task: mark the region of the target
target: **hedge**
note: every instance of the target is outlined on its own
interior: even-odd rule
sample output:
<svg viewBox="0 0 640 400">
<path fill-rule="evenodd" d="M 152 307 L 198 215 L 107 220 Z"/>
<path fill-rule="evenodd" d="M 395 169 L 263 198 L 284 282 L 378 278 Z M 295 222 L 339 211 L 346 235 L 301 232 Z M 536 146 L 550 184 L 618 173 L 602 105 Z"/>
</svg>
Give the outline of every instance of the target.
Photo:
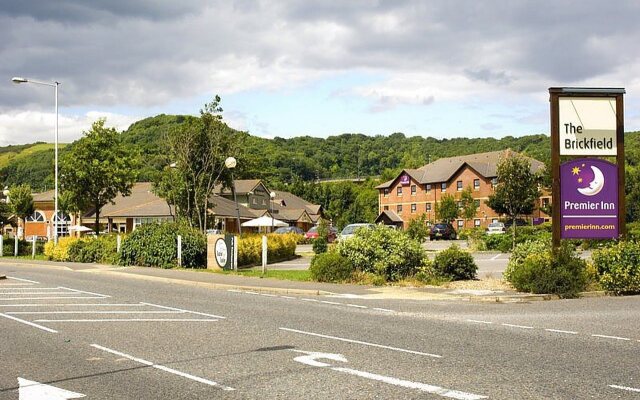
<svg viewBox="0 0 640 400">
<path fill-rule="evenodd" d="M 615 294 L 627 294 L 640 292 L 640 243 L 631 241 L 629 242 L 622 241 L 614 245 L 593 252 L 592 257 L 593 263 L 597 270 L 601 286 L 606 290 Z"/>
<path fill-rule="evenodd" d="M 267 234 L 267 260 L 272 263 L 291 259 L 295 257 L 296 246 L 300 235 L 294 234 Z M 238 266 L 247 266 L 260 264 L 262 257 L 262 235 L 254 234 L 249 235 L 243 235 L 238 241 Z"/>
</svg>

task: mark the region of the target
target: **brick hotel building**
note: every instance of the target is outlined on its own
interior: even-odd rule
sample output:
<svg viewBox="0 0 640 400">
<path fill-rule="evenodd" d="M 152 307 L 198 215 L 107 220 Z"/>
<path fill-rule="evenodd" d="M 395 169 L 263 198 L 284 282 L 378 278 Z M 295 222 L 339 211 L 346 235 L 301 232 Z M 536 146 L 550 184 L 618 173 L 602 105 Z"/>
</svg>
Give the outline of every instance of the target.
<svg viewBox="0 0 640 400">
<path fill-rule="evenodd" d="M 497 165 L 502 158 L 511 156 L 517 153 L 507 150 L 439 159 L 418 169 L 405 169 L 395 178 L 376 187 L 379 191 L 379 216 L 377 221 L 406 228 L 411 220 L 425 214 L 430 222 L 436 222 L 436 211 L 437 205 L 444 194 L 451 194 L 458 202 L 464 189 L 470 187 L 478 208 L 476 215 L 472 220 L 466 223 L 466 227 L 484 227 L 502 217 L 493 211 L 486 203 L 490 194 L 494 192 L 494 186 L 497 180 Z M 542 205 L 550 204 L 551 196 L 544 193 L 540 198 L 534 213 L 527 217 L 549 220 L 549 216 L 539 210 Z M 537 172 L 544 168 L 544 164 L 534 159 L 529 158 L 532 172 Z M 461 218 L 453 223 L 457 230 L 465 227 L 465 220 Z"/>
</svg>

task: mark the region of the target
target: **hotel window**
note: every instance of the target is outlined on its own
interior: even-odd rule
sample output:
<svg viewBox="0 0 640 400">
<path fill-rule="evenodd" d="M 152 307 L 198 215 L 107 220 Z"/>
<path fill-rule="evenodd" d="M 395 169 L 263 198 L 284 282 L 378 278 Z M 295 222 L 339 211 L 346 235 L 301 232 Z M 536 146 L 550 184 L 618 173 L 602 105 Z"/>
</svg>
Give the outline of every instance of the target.
<svg viewBox="0 0 640 400">
<path fill-rule="evenodd" d="M 412 196 L 416 195 L 417 190 L 417 186 L 416 185 L 412 185 L 411 188 L 411 194 Z"/>
<path fill-rule="evenodd" d="M 479 219 L 474 219 L 474 226 L 476 227 L 480 227 L 481 223 L 481 220 Z"/>
<path fill-rule="evenodd" d="M 430 192 L 432 188 L 432 185 L 430 184 L 426 184 L 425 186 L 425 190 L 428 192 Z"/>
<path fill-rule="evenodd" d="M 462 191 L 463 189 L 463 183 L 460 179 L 458 182 L 457 180 L 457 191 Z"/>
<path fill-rule="evenodd" d="M 432 206 L 431 203 L 426 203 L 426 211 L 431 211 L 432 208 L 430 207 Z"/>
<path fill-rule="evenodd" d="M 542 201 L 542 207 L 548 207 L 549 205 L 549 198 L 543 198 Z"/>
<path fill-rule="evenodd" d="M 35 210 L 31 216 L 27 217 L 26 221 L 29 222 L 45 222 L 46 220 L 44 215 L 42 212 Z"/>
<path fill-rule="evenodd" d="M 464 220 L 458 220 L 457 223 L 457 227 L 459 228 L 463 228 L 464 226 Z"/>
<path fill-rule="evenodd" d="M 384 207 L 383 205 L 383 210 L 386 210 L 384 211 L 389 210 L 389 206 L 385 205 Z"/>
<path fill-rule="evenodd" d="M 458 208 L 462 209 L 463 208 L 464 208 L 463 202 L 462 201 L 458 201 L 457 204 Z"/>
<path fill-rule="evenodd" d="M 444 192 L 446 191 L 447 186 L 446 182 L 442 182 L 441 185 L 441 191 Z"/>
<path fill-rule="evenodd" d="M 417 210 L 417 206 L 414 202 L 412 205 L 411 203 L 411 213 L 415 213 Z"/>
<path fill-rule="evenodd" d="M 402 205 L 397 205 L 397 212 L 400 213 L 402 212 Z"/>
<path fill-rule="evenodd" d="M 398 187 L 397 188 L 397 196 L 402 196 L 402 187 L 400 186 Z"/>
<path fill-rule="evenodd" d="M 479 189 L 480 191 L 480 179 L 474 179 L 474 190 L 478 191 Z"/>
<path fill-rule="evenodd" d="M 498 182 L 498 179 L 497 178 L 493 178 L 492 181 L 492 185 L 493 187 L 497 186 Z"/>
<path fill-rule="evenodd" d="M 481 201 L 479 200 L 474 200 L 474 204 L 476 208 L 479 208 L 481 204 Z"/>
<path fill-rule="evenodd" d="M 387 188 L 385 189 L 384 190 L 384 197 L 388 197 L 389 195 L 389 189 Z"/>
</svg>

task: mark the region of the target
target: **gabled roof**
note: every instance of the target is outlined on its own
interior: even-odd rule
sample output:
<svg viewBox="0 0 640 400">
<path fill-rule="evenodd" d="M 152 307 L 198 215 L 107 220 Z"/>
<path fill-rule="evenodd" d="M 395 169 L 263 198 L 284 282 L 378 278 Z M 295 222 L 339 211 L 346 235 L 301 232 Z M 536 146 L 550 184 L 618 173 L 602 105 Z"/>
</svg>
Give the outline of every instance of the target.
<svg viewBox="0 0 640 400">
<path fill-rule="evenodd" d="M 256 187 L 262 185 L 265 191 L 268 193 L 268 189 L 265 186 L 260 179 L 252 179 L 248 180 L 235 180 L 234 183 L 237 195 L 244 195 L 250 192 L 255 191 Z M 214 186 L 214 193 L 217 195 L 228 195 L 232 194 L 231 188 L 223 188 L 221 184 L 219 184 Z"/>
<path fill-rule="evenodd" d="M 443 158 L 439 159 L 416 170 L 406 169 L 395 178 L 376 187 L 378 189 L 382 189 L 389 188 L 402 174 L 407 173 L 420 184 L 447 182 L 462 168 L 466 165 L 472 168 L 485 178 L 493 178 L 497 176 L 497 166 L 500 160 L 505 157 L 510 157 L 518 153 L 508 150 L 490 152 Z M 537 172 L 544 168 L 544 163 L 529 157 L 523 156 L 531 162 L 531 168 L 532 172 Z"/>
<path fill-rule="evenodd" d="M 403 222 L 402 218 L 397 215 L 394 211 L 389 210 L 385 210 L 376 218 L 375 223 L 379 223 L 384 217 L 390 221 L 396 223 L 401 223 Z"/>
<path fill-rule="evenodd" d="M 54 200 L 55 194 L 55 190 L 49 190 L 49 191 L 38 193 L 34 193 L 33 196 L 33 201 L 36 202 L 44 202 L 49 201 L 53 202 Z"/>
<path fill-rule="evenodd" d="M 273 205 L 274 209 L 303 209 L 307 211 L 310 216 L 320 214 L 322 206 L 313 204 L 291 193 L 283 191 L 273 191 L 276 195 L 273 201 Z"/>
<path fill-rule="evenodd" d="M 237 217 L 236 207 L 236 203 L 233 201 L 217 195 L 213 195 L 210 199 L 212 205 L 209 212 L 215 216 L 233 218 Z M 262 215 L 265 210 L 253 210 L 238 203 L 238 208 L 241 219 L 252 219 Z"/>
<path fill-rule="evenodd" d="M 275 218 L 287 222 L 295 222 L 299 221 L 305 217 L 309 220 L 312 221 L 312 220 L 308 212 L 304 209 L 281 209 L 277 214 L 273 214 Z"/>
<path fill-rule="evenodd" d="M 152 192 L 152 184 L 148 182 L 135 183 L 129 196 L 124 197 L 119 194 L 114 200 L 114 204 L 110 203 L 101 208 L 100 215 L 101 218 L 129 217 L 170 217 L 175 215 L 173 207 L 170 208 L 166 201 Z M 95 218 L 95 209 L 83 215 L 83 218 Z"/>
</svg>

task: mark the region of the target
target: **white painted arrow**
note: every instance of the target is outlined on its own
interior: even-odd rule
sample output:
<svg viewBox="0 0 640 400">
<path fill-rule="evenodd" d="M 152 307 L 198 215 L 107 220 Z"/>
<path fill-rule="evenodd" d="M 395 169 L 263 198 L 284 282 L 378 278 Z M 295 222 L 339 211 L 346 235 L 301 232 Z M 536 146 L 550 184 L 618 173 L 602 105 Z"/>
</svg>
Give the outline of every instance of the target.
<svg viewBox="0 0 640 400">
<path fill-rule="evenodd" d="M 84 394 L 73 392 L 37 382 L 18 377 L 19 389 L 19 400 L 65 400 L 85 397 Z"/>
<path fill-rule="evenodd" d="M 348 362 L 344 355 L 331 353 L 309 352 L 296 350 L 291 351 L 307 354 L 303 356 L 294 357 L 295 361 L 311 366 L 318 367 L 330 367 L 329 369 L 340 372 L 397 386 L 414 389 L 448 398 L 452 398 L 458 400 L 478 400 L 488 398 L 485 396 L 443 388 L 438 386 L 404 380 L 392 377 L 341 367 L 333 367 L 329 364 L 317 361 L 317 359 L 325 359 L 343 362 Z"/>
</svg>

